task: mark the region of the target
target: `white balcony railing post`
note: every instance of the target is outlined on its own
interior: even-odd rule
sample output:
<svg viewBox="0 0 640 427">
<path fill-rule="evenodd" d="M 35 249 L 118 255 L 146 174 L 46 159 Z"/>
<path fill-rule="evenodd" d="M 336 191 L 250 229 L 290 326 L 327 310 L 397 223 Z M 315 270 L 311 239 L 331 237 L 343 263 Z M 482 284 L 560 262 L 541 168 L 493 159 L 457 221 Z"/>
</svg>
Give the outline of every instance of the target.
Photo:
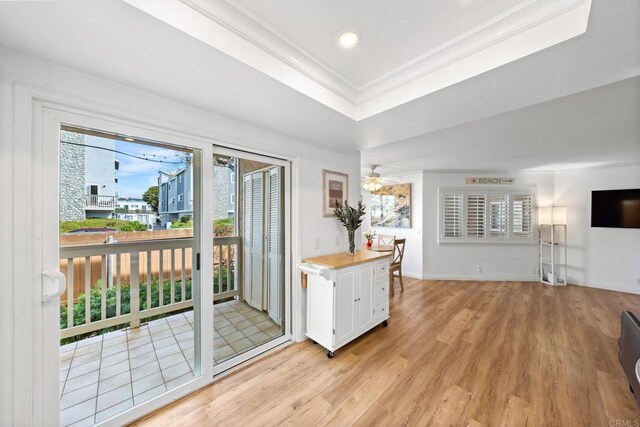
<svg viewBox="0 0 640 427">
<path fill-rule="evenodd" d="M 139 268 L 139 251 L 135 251 L 130 254 L 130 311 L 131 317 L 130 324 L 131 328 L 138 328 L 140 325 L 140 300 L 139 295 L 140 291 Z"/>
</svg>

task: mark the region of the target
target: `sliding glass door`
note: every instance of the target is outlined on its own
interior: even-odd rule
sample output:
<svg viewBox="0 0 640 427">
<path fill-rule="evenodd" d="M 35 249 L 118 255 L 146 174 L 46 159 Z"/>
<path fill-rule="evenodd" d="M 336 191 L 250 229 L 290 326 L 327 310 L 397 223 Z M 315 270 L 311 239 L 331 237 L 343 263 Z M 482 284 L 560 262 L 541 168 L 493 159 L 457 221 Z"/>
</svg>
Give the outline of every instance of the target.
<svg viewBox="0 0 640 427">
<path fill-rule="evenodd" d="M 287 280 L 289 264 L 286 255 L 288 232 L 286 227 L 289 205 L 287 198 L 289 190 L 288 182 L 289 163 L 282 160 L 229 150 L 216 149 L 213 160 L 213 200 L 214 234 L 213 245 L 214 261 L 214 301 L 214 354 L 215 372 L 221 372 L 288 339 L 290 335 L 289 321 Z"/>
<path fill-rule="evenodd" d="M 33 289 L 44 296 L 32 307 L 38 332 L 34 366 L 39 366 L 35 379 L 33 403 L 43 417 L 59 418 L 61 425 L 124 424 L 210 383 L 214 376 L 291 339 L 290 292 L 290 163 L 284 160 L 221 148 L 204 141 L 74 112 L 45 108 L 37 120 L 43 135 L 36 155 L 48 161 L 36 162 L 32 180 L 44 183 L 35 210 L 42 224 L 42 281 Z"/>
</svg>

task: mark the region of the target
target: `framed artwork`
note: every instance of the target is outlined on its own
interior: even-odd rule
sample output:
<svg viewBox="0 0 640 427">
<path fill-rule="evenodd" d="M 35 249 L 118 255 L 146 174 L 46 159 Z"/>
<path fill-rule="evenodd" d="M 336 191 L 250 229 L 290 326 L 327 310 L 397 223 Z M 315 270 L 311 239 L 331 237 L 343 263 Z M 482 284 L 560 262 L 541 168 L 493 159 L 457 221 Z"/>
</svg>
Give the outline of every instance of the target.
<svg viewBox="0 0 640 427">
<path fill-rule="evenodd" d="M 346 202 L 348 197 L 348 175 L 343 173 L 323 169 L 322 173 L 323 187 L 323 217 L 330 217 L 334 216 L 335 201 Z"/>
<path fill-rule="evenodd" d="M 411 184 L 384 185 L 378 190 L 371 192 L 370 206 L 371 218 L 371 227 L 411 228 Z"/>
</svg>

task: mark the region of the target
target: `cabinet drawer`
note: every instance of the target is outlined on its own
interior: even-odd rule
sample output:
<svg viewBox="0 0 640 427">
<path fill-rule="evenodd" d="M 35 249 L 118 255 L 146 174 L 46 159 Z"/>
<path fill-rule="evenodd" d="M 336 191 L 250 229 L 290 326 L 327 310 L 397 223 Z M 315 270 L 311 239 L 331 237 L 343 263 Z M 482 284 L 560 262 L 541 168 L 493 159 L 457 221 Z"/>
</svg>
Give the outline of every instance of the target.
<svg viewBox="0 0 640 427">
<path fill-rule="evenodd" d="M 389 303 L 387 300 L 385 303 L 378 305 L 375 309 L 375 319 L 378 320 L 383 320 L 389 317 Z"/>
<path fill-rule="evenodd" d="M 388 280 L 387 280 L 382 283 L 376 285 L 376 299 L 383 298 L 387 297 L 389 293 L 389 285 Z"/>
<path fill-rule="evenodd" d="M 386 273 L 385 275 L 376 275 L 374 278 L 374 286 L 378 286 L 384 284 L 388 284 L 389 282 L 389 277 Z"/>
<path fill-rule="evenodd" d="M 384 262 L 377 262 L 375 265 L 375 275 L 378 276 L 388 276 L 388 271 L 389 265 L 387 261 L 382 261 Z"/>
</svg>

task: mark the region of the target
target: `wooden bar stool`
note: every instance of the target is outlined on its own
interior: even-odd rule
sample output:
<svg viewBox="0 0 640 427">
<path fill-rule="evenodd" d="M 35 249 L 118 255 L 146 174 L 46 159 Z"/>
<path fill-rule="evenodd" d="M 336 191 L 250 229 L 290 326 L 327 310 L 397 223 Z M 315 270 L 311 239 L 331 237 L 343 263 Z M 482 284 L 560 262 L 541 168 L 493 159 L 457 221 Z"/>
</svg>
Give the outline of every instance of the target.
<svg viewBox="0 0 640 427">
<path fill-rule="evenodd" d="M 390 297 L 394 297 L 394 285 L 395 277 L 399 278 L 402 293 L 404 289 L 403 284 L 402 267 L 402 263 L 404 252 L 406 239 L 402 238 L 403 239 L 394 239 L 393 246 L 394 244 L 393 260 L 390 266 L 389 271 L 389 279 Z M 397 275 L 394 273 L 397 272 Z"/>
<path fill-rule="evenodd" d="M 380 246 L 388 246 L 393 247 L 395 239 L 395 235 L 377 235 L 377 245 Z"/>
</svg>

